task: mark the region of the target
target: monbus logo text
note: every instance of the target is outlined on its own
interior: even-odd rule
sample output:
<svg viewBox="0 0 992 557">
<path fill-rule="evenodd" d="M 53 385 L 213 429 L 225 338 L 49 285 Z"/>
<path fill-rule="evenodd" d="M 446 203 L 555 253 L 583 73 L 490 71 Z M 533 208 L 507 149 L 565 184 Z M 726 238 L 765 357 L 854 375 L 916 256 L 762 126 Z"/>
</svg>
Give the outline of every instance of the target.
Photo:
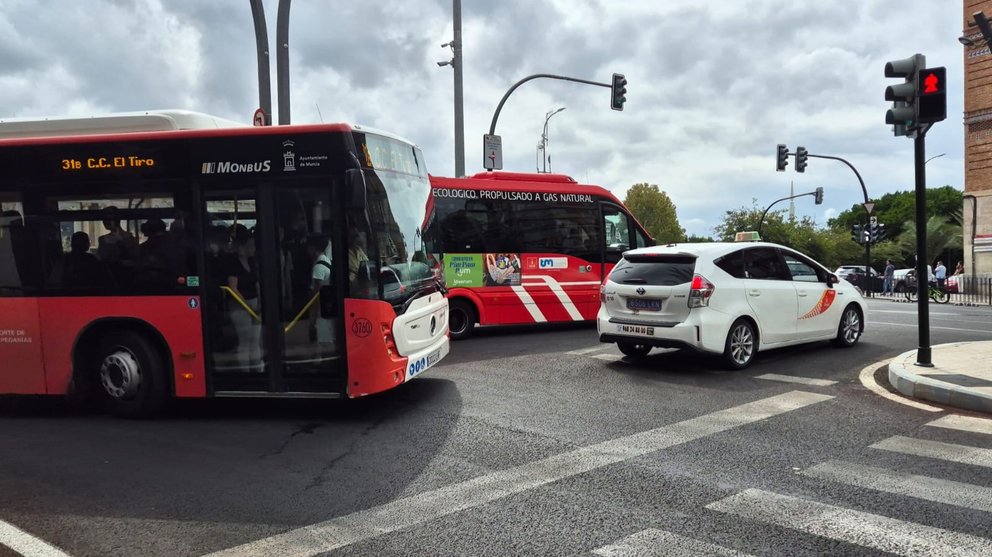
<svg viewBox="0 0 992 557">
<path fill-rule="evenodd" d="M 206 162 L 202 163 L 201 170 L 201 174 L 224 174 L 249 173 L 268 172 L 271 167 L 271 160 L 265 160 L 256 162 L 242 163 L 226 161 L 222 162 Z"/>
</svg>

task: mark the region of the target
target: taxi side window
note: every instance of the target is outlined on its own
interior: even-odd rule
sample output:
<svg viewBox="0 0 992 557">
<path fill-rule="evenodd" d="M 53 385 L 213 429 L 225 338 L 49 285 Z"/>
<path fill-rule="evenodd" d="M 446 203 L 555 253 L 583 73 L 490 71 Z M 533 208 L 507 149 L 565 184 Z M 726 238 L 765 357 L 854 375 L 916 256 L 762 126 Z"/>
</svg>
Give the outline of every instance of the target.
<svg viewBox="0 0 992 557">
<path fill-rule="evenodd" d="M 815 268 L 810 265 L 806 262 L 795 257 L 787 253 L 783 254 L 787 266 L 790 272 L 793 281 L 806 282 L 820 282 L 820 278 Z"/>
<path fill-rule="evenodd" d="M 737 250 L 714 261 L 715 265 L 730 275 L 736 278 L 745 278 L 745 263 L 743 250 Z"/>
<path fill-rule="evenodd" d="M 745 277 L 750 279 L 769 280 L 792 280 L 792 275 L 785 263 L 776 250 L 769 248 L 753 248 L 745 251 Z"/>
</svg>

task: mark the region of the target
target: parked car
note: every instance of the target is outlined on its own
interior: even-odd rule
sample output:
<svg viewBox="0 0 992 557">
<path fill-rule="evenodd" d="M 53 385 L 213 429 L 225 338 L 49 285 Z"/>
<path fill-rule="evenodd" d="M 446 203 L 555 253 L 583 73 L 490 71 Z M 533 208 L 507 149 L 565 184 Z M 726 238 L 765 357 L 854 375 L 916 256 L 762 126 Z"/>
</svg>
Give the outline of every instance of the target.
<svg viewBox="0 0 992 557">
<path fill-rule="evenodd" d="M 690 348 L 701 352 L 721 355 L 729 368 L 740 369 L 749 366 L 760 350 L 828 339 L 845 348 L 856 344 L 864 331 L 866 304 L 852 283 L 843 281 L 810 258 L 787 247 L 763 242 L 729 243 L 670 244 L 627 251 L 601 287 L 601 306 L 597 319 L 597 329 L 602 342 L 616 343 L 621 352 L 630 357 L 644 357 L 654 347 Z"/>
<path fill-rule="evenodd" d="M 844 279 L 854 284 L 863 290 L 867 289 L 866 288 L 864 265 L 842 265 L 833 272 L 840 278 Z M 884 277 L 877 272 L 874 268 L 869 267 L 871 279 L 872 292 L 881 292 L 884 285 Z"/>
</svg>

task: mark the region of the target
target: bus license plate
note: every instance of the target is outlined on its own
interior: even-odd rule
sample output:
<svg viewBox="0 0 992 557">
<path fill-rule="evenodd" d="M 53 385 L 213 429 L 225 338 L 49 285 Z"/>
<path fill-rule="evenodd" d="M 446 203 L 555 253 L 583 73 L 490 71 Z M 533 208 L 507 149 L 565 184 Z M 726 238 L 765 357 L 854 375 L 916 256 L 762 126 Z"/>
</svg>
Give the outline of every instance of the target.
<svg viewBox="0 0 992 557">
<path fill-rule="evenodd" d="M 631 298 L 627 299 L 627 309 L 651 311 L 661 311 L 661 299 L 656 299 Z"/>
<path fill-rule="evenodd" d="M 438 362 L 441 358 L 441 349 L 437 349 L 429 354 L 420 358 L 415 361 L 411 361 L 408 366 L 407 379 L 408 380 L 425 371 Z"/>
</svg>

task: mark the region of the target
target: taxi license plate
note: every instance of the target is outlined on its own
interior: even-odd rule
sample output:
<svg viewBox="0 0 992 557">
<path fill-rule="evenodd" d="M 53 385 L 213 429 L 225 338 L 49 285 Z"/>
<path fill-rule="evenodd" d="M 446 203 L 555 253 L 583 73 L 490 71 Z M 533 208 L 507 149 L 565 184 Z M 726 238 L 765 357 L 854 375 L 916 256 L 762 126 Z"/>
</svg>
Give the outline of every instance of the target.
<svg viewBox="0 0 992 557">
<path fill-rule="evenodd" d="M 627 309 L 651 311 L 661 311 L 661 299 L 656 299 L 631 298 L 627 299 Z"/>
<path fill-rule="evenodd" d="M 641 326 L 637 325 L 622 325 L 618 325 L 618 332 L 623 333 L 637 334 L 650 336 L 654 336 L 654 327 Z"/>
<path fill-rule="evenodd" d="M 407 378 L 408 380 L 425 371 L 438 362 L 441 358 L 441 349 L 437 349 L 429 354 L 409 363 L 407 371 Z"/>
</svg>

